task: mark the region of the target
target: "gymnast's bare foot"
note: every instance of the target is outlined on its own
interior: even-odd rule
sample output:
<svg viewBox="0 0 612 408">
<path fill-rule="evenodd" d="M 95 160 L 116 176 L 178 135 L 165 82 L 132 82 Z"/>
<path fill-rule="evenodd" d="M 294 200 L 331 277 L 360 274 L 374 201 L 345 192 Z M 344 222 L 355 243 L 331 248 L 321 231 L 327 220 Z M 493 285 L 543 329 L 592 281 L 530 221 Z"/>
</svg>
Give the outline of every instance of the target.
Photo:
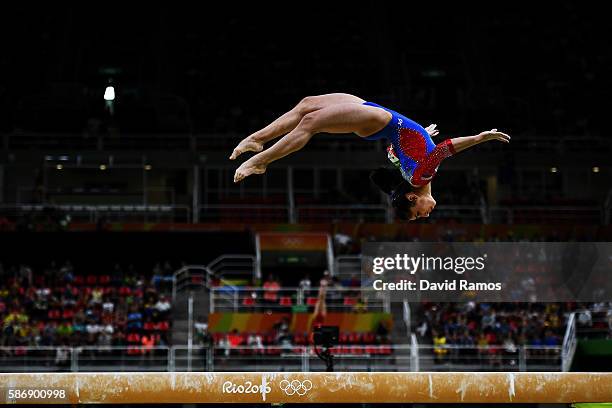
<svg viewBox="0 0 612 408">
<path fill-rule="evenodd" d="M 248 151 L 259 152 L 263 150 L 263 144 L 254 140 L 253 136 L 251 135 L 241 141 L 238 145 L 233 151 L 230 157 L 230 160 L 234 160 L 243 153 Z"/>
<path fill-rule="evenodd" d="M 266 170 L 266 165 L 261 163 L 257 163 L 254 156 L 248 160 L 243 163 L 236 171 L 234 177 L 234 182 L 237 183 L 244 179 L 252 174 L 263 174 Z"/>
</svg>

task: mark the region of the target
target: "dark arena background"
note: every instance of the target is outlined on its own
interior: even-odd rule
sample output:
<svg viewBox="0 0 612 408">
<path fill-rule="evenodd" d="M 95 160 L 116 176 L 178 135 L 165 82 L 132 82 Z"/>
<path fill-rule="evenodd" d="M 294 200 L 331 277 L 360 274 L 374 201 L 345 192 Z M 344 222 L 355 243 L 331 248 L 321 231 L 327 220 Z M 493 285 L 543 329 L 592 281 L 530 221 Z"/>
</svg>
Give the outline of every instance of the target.
<svg viewBox="0 0 612 408">
<path fill-rule="evenodd" d="M 612 153 L 609 120 L 612 59 L 608 15 L 594 3 L 551 2 L 468 3 L 282 4 L 283 13 L 236 4 L 225 10 L 176 4 L 14 5 L 3 10 L 0 36 L 0 404 L 205 404 L 393 407 L 462 405 L 590 406 L 612 402 L 612 301 L 603 279 L 598 297 L 538 301 L 537 296 L 497 302 L 458 296 L 452 301 L 406 298 L 375 289 L 364 247 L 378 243 L 535 245 L 542 242 L 607 246 L 612 240 Z M 316 134 L 304 148 L 269 165 L 265 173 L 234 183 L 234 172 L 253 152 L 228 160 L 238 143 L 311 96 L 339 92 L 352 94 L 397 111 L 423 125 L 438 124 L 434 143 L 495 128 L 512 136 L 509 144 L 490 141 L 444 161 L 431 187 L 437 204 L 429 216 L 407 221 L 370 179 L 370 171 L 389 164 L 386 140 L 367 141 L 354 134 Z M 519 267 L 502 270 L 516 275 L 523 289 L 556 285 L 538 275 L 553 260 L 534 248 Z M 611 250 L 597 260 L 602 276 L 612 276 Z M 585 264 L 575 261 L 573 273 L 588 275 Z M 566 250 L 564 267 L 582 255 Z"/>
</svg>

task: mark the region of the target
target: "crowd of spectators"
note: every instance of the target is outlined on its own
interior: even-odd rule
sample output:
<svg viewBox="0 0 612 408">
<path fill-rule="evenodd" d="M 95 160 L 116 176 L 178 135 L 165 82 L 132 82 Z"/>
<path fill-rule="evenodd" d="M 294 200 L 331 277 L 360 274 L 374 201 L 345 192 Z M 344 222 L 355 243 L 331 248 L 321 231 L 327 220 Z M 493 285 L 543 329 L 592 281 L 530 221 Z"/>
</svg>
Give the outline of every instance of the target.
<svg viewBox="0 0 612 408">
<path fill-rule="evenodd" d="M 291 283 L 285 283 L 274 274 L 269 274 L 264 282 L 260 284 L 256 282 L 245 286 L 222 286 L 220 282 L 216 281 L 217 289 L 219 293 L 225 292 L 232 295 L 232 301 L 238 301 L 241 311 L 262 312 L 287 312 L 292 311 L 294 307 L 306 307 L 304 311 L 313 310 L 317 300 L 319 287 L 325 284 L 327 288 L 326 303 L 328 309 L 334 311 L 366 312 L 368 308 L 368 298 L 359 291 L 361 284 L 356 274 L 343 279 L 331 275 L 326 269 L 318 279 L 311 278 L 310 273 L 305 273 L 297 284 Z"/>
<path fill-rule="evenodd" d="M 107 274 L 89 274 L 76 270 L 69 261 L 61 265 L 52 263 L 42 270 L 35 271 L 26 264 L 4 268 L 0 265 L 0 346 L 4 346 L 4 353 L 25 353 L 25 347 L 56 346 L 74 347 L 81 346 L 93 346 L 108 351 L 114 346 L 132 348 L 140 352 L 154 346 L 170 344 L 170 327 L 172 308 L 170 299 L 159 291 L 154 279 L 136 272 L 131 268 L 124 269 L 118 264 Z M 162 275 L 160 269 L 153 277 Z"/>
<path fill-rule="evenodd" d="M 416 330 L 422 342 L 432 344 L 435 360 L 441 364 L 448 361 L 456 363 L 478 363 L 484 360 L 492 364 L 503 364 L 517 365 L 519 361 L 519 346 L 526 346 L 530 353 L 542 357 L 559 355 L 559 351 L 556 347 L 562 344 L 566 323 L 566 312 L 573 307 L 562 303 L 505 303 L 468 302 L 464 303 L 423 303 L 420 315 L 420 320 Z"/>
</svg>

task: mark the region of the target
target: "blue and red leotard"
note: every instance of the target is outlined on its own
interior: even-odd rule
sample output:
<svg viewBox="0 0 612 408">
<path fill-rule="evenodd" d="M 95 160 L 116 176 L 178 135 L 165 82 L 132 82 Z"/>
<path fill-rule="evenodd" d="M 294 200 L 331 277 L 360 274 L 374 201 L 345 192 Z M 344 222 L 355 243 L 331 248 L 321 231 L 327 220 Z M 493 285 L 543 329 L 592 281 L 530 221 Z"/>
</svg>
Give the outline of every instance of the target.
<svg viewBox="0 0 612 408">
<path fill-rule="evenodd" d="M 385 138 L 391 143 L 388 152 L 390 160 L 400 168 L 403 177 L 412 185 L 418 187 L 425 185 L 433 179 L 441 162 L 455 153 L 452 143 L 449 139 L 437 145 L 432 140 L 429 134 L 421 125 L 394 111 L 372 102 L 364 102 L 365 105 L 377 107 L 385 110 L 392 114 L 392 118 L 386 126 L 378 132 L 367 137 L 368 140 L 375 140 Z"/>
</svg>

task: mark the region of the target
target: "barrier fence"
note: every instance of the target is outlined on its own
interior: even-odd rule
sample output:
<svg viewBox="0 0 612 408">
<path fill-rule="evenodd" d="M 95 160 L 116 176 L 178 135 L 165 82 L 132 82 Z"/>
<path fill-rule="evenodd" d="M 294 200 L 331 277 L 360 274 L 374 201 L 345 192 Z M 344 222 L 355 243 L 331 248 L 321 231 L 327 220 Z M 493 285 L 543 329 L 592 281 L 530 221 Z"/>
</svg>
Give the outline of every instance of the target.
<svg viewBox="0 0 612 408">
<path fill-rule="evenodd" d="M 57 205 L 35 204 L 25 204 L 23 205 L 0 205 L 0 215 L 10 219 L 28 216 L 33 218 L 50 215 L 56 218 L 60 217 L 66 220 L 66 225 L 70 222 L 80 222 L 95 223 L 102 220 L 106 222 L 191 222 L 191 210 L 189 206 L 169 205 L 143 205 L 139 204 L 123 205 L 93 205 L 85 204 Z"/>
<path fill-rule="evenodd" d="M 0 216 L 13 217 L 44 215 L 48 211 L 58 211 L 65 215 L 69 215 L 73 222 L 96 222 L 102 219 L 106 221 L 159 222 L 169 222 L 188 223 L 195 222 L 193 215 L 197 215 L 197 222 L 234 222 L 265 223 L 269 222 L 284 223 L 356 222 L 389 223 L 395 222 L 392 209 L 385 205 L 356 205 L 352 203 L 333 205 L 305 205 L 293 207 L 285 205 L 247 205 L 223 204 L 200 206 L 194 209 L 186 205 L 148 205 L 136 204 L 114 205 L 92 205 L 75 203 L 64 205 L 36 204 L 0 205 Z M 593 206 L 580 207 L 530 206 L 509 207 L 470 205 L 455 206 L 449 205 L 439 205 L 432 214 L 431 220 L 444 219 L 453 219 L 468 223 L 489 224 L 509 224 L 549 223 L 560 224 L 573 223 L 602 224 L 606 225 L 611 221 L 609 215 L 612 210 Z"/>
<path fill-rule="evenodd" d="M 309 288 L 311 289 L 285 287 L 274 290 L 236 286 L 210 287 L 210 312 L 254 312 L 277 311 L 289 311 L 296 307 L 314 309 L 317 299 L 319 288 Z M 357 287 L 351 288 L 327 288 L 326 305 L 328 311 L 347 311 L 390 312 L 391 305 L 389 293 Z"/>
<path fill-rule="evenodd" d="M 325 365 L 317 356 L 316 350 L 311 346 L 299 346 L 288 344 L 273 346 L 173 346 L 139 347 L 0 347 L 0 372 L 78 372 L 177 371 L 325 371 Z M 419 345 L 415 342 L 408 344 L 339 345 L 332 348 L 336 370 L 341 371 L 524 371 L 561 371 L 563 367 L 561 347 L 531 346 L 518 346 L 510 350 L 501 346 L 464 346 L 448 345 L 444 347 L 445 352 L 440 356 L 431 345 Z"/>
<path fill-rule="evenodd" d="M 8 132 L 0 135 L 0 146 L 6 150 L 24 150 L 41 149 L 65 152 L 67 148 L 91 151 L 141 151 L 145 150 L 178 151 L 196 151 L 209 150 L 230 151 L 245 136 L 241 134 L 222 134 L 164 133 L 121 133 L 120 137 L 104 133 L 89 134 L 81 132 L 73 133 L 34 132 L 21 130 L 17 132 Z M 610 152 L 610 142 L 604 137 L 565 136 L 554 137 L 538 136 L 539 137 L 513 138 L 510 148 L 515 152 L 532 154 L 549 152 L 557 154 L 561 152 Z M 344 135 L 325 134 L 325 137 L 313 139 L 308 146 L 310 150 L 330 151 L 331 147 L 338 151 L 384 151 L 385 143 L 364 143 L 357 138 L 348 138 Z M 484 151 L 499 151 L 500 147 L 493 144 L 486 144 L 478 148 Z"/>
</svg>

